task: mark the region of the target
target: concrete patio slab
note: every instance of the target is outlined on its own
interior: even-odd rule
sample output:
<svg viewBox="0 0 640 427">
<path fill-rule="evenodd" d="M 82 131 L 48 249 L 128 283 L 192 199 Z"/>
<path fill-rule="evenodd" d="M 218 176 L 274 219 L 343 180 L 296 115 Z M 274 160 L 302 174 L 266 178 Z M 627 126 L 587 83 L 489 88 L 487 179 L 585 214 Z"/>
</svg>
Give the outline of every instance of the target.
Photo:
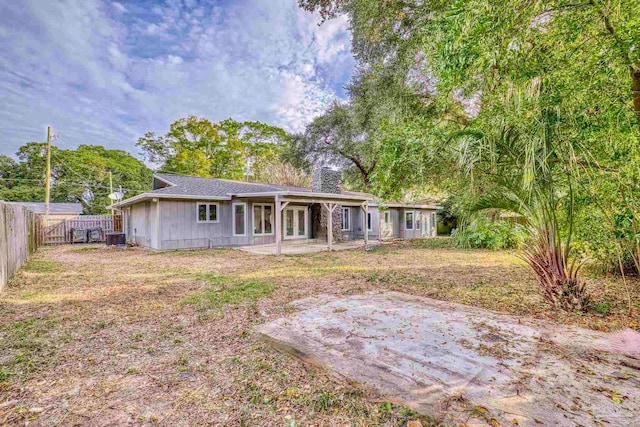
<svg viewBox="0 0 640 427">
<path fill-rule="evenodd" d="M 311 241 L 289 241 L 282 244 L 281 254 L 301 254 L 322 252 L 328 250 L 327 243 Z M 239 247 L 238 249 L 249 253 L 261 255 L 276 255 L 276 244 L 266 244 L 264 245 L 255 245 Z M 354 240 L 352 241 L 346 241 L 338 243 L 333 243 L 333 250 L 341 250 L 354 249 L 364 247 L 364 240 Z M 376 242 L 369 242 L 370 246 L 380 243 Z"/>
<path fill-rule="evenodd" d="M 472 307 L 392 292 L 352 296 L 341 299 L 329 296 L 317 296 L 294 303 L 299 312 L 258 327 L 259 335 L 280 350 L 293 354 L 312 364 L 322 366 L 338 376 L 374 390 L 391 401 L 402 403 L 447 425 L 592 426 L 640 426 L 640 361 L 623 353 L 628 346 L 613 346 L 612 335 L 573 327 L 502 314 Z M 635 332 L 624 336 L 636 339 Z"/>
</svg>

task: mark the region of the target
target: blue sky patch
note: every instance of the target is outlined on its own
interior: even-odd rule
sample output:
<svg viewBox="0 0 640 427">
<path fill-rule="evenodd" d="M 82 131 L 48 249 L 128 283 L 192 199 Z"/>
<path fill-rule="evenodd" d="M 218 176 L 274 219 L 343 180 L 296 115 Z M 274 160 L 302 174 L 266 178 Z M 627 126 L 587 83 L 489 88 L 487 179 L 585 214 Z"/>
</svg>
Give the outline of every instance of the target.
<svg viewBox="0 0 640 427">
<path fill-rule="evenodd" d="M 354 70 L 354 62 L 350 50 L 351 39 L 347 19 L 339 18 L 318 26 L 319 18 L 298 8 L 295 0 L 197 1 L 193 0 L 131 1 L 68 0 L 64 2 L 27 0 L 18 2 L 6 1 L 0 4 L 0 154 L 13 155 L 21 144 L 45 138 L 47 124 L 60 136 L 57 145 L 68 148 L 84 144 L 98 144 L 138 154 L 133 143 L 146 132 L 165 133 L 173 121 L 191 114 L 207 117 L 215 121 L 230 117 L 239 120 L 258 120 L 281 126 L 290 131 L 299 131 L 334 100 L 346 98 L 345 88 Z"/>
</svg>

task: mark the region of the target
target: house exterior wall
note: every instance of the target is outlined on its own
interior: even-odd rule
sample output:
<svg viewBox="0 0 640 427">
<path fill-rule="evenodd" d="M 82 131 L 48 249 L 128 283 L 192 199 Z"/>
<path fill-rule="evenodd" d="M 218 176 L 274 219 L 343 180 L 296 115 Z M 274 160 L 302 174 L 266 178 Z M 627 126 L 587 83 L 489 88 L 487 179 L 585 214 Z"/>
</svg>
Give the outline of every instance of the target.
<svg viewBox="0 0 640 427">
<path fill-rule="evenodd" d="M 428 233 L 426 237 L 434 237 L 436 234 L 436 224 L 432 223 L 431 214 L 436 212 L 435 210 L 419 209 L 399 209 L 400 216 L 399 221 L 399 237 L 404 239 L 421 238 L 422 234 L 421 227 L 422 221 L 428 221 Z M 405 212 L 414 212 L 414 229 L 412 230 L 406 228 L 406 219 Z M 418 212 L 420 215 L 419 227 L 416 220 Z"/>
<path fill-rule="evenodd" d="M 364 211 L 359 207 L 357 207 L 357 211 L 354 213 L 355 219 L 354 225 L 353 238 L 358 239 L 364 239 L 364 232 L 366 224 L 366 219 Z M 380 235 L 380 213 L 377 207 L 369 207 L 368 212 L 371 213 L 371 229 L 368 233 L 368 238 L 374 240 L 379 239 Z"/>
<path fill-rule="evenodd" d="M 239 199 L 231 201 L 218 201 L 219 210 L 218 214 L 219 220 L 213 223 L 202 223 L 197 221 L 197 201 L 170 200 L 162 202 L 161 213 L 160 239 L 161 243 L 160 250 L 192 249 L 228 246 L 239 246 L 275 243 L 275 234 L 267 235 L 254 235 L 253 218 L 253 205 L 266 203 L 273 204 L 273 200 L 254 200 Z M 244 236 L 235 236 L 233 226 L 233 204 L 246 203 L 245 211 L 246 231 Z M 272 228 L 275 229 L 275 218 L 272 218 Z M 201 203 L 215 203 L 210 201 L 201 201 Z"/>
<path fill-rule="evenodd" d="M 140 246 L 155 249 L 154 244 L 154 239 L 153 230 L 155 230 L 156 224 L 156 219 L 155 215 L 152 215 L 152 202 L 143 202 L 131 206 L 126 214 L 127 230 L 127 241 Z"/>
<path fill-rule="evenodd" d="M 229 201 L 167 200 L 163 199 L 159 202 L 144 202 L 132 205 L 126 216 L 126 227 L 127 241 L 143 247 L 158 250 L 198 249 L 225 246 L 237 246 L 265 244 L 275 243 L 275 234 L 267 235 L 254 235 L 253 220 L 253 204 L 273 204 L 273 200 L 252 200 L 240 199 Z M 244 236 L 234 236 L 233 229 L 233 203 L 246 203 L 246 232 Z M 218 222 L 197 222 L 197 202 L 204 203 L 218 203 Z M 160 203 L 159 227 L 157 220 L 156 203 Z M 272 217 L 272 227 L 275 232 L 275 217 Z"/>
<path fill-rule="evenodd" d="M 335 209 L 339 210 L 337 221 L 341 231 L 341 240 L 348 241 L 357 239 L 359 228 L 361 231 L 362 227 L 361 224 L 358 222 L 362 220 L 359 215 L 362 210 L 359 206 L 344 206 L 340 205 Z M 347 230 L 341 230 L 342 212 L 342 208 L 349 208 L 350 210 L 349 214 L 350 218 L 350 228 Z"/>
<path fill-rule="evenodd" d="M 162 199 L 156 202 L 147 201 L 132 205 L 125 213 L 127 241 L 145 247 L 156 250 L 173 250 L 268 244 L 275 243 L 275 234 L 254 236 L 253 217 L 253 204 L 274 204 L 272 199 L 235 199 L 231 201 L 222 201 L 172 200 Z M 376 207 L 369 207 L 372 218 L 372 228 L 368 233 L 371 240 L 383 238 L 422 238 L 420 229 L 406 230 L 404 212 L 408 211 L 421 212 L 423 219 L 427 214 L 430 222 L 432 210 L 426 210 L 390 208 L 391 224 L 390 230 L 382 236 L 380 226 L 383 213 Z M 360 206 L 349 206 L 351 223 L 350 230 L 341 231 L 341 238 L 345 240 L 364 239 L 365 215 Z M 233 236 L 233 207 L 234 203 L 246 203 L 246 232 L 244 236 Z M 218 203 L 218 222 L 197 222 L 197 202 L 204 203 Z M 312 229 L 319 229 L 312 223 L 314 216 L 310 211 L 307 226 L 308 238 L 313 238 Z M 275 216 L 272 216 L 272 228 L 275 233 Z M 431 235 L 435 235 L 435 224 L 430 224 L 432 231 Z M 309 206 L 293 203 L 288 206 Z M 284 233 L 284 220 L 282 229 Z"/>
</svg>

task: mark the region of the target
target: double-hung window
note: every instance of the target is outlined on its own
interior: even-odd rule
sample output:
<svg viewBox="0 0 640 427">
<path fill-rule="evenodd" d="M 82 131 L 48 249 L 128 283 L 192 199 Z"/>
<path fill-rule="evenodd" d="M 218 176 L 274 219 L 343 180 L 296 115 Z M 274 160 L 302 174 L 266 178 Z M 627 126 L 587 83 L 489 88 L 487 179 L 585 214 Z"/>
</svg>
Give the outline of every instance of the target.
<svg viewBox="0 0 640 427">
<path fill-rule="evenodd" d="M 197 202 L 197 223 L 219 223 L 219 203 L 211 203 Z"/>
<path fill-rule="evenodd" d="M 343 207 L 341 210 L 341 230 L 346 231 L 347 231 L 351 230 L 350 221 L 350 215 L 351 209 L 347 207 Z"/>
<path fill-rule="evenodd" d="M 272 204 L 253 204 L 253 228 L 254 226 L 253 235 L 273 235 L 273 211 L 274 209 Z"/>
<path fill-rule="evenodd" d="M 405 211 L 405 229 L 408 230 L 414 230 L 414 212 L 412 211 Z"/>
</svg>

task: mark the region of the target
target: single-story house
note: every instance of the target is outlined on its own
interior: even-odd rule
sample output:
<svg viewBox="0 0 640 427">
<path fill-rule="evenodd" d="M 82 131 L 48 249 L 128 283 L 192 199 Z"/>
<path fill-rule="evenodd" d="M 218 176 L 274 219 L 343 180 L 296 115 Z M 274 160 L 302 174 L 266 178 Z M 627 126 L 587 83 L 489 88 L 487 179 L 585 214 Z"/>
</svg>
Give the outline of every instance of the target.
<svg viewBox="0 0 640 427">
<path fill-rule="evenodd" d="M 377 239 L 434 237 L 436 233 L 436 204 L 378 203 L 372 194 L 341 190 L 341 173 L 325 168 L 319 168 L 314 172 L 311 188 L 206 178 L 160 173 L 154 174 L 152 190 L 114 204 L 111 208 L 123 211 L 124 231 L 128 242 L 155 250 L 172 250 L 267 244 L 276 244 L 276 253 L 280 253 L 282 242 L 314 239 L 328 243 L 330 249 L 334 241 L 358 239 Z"/>
</svg>

